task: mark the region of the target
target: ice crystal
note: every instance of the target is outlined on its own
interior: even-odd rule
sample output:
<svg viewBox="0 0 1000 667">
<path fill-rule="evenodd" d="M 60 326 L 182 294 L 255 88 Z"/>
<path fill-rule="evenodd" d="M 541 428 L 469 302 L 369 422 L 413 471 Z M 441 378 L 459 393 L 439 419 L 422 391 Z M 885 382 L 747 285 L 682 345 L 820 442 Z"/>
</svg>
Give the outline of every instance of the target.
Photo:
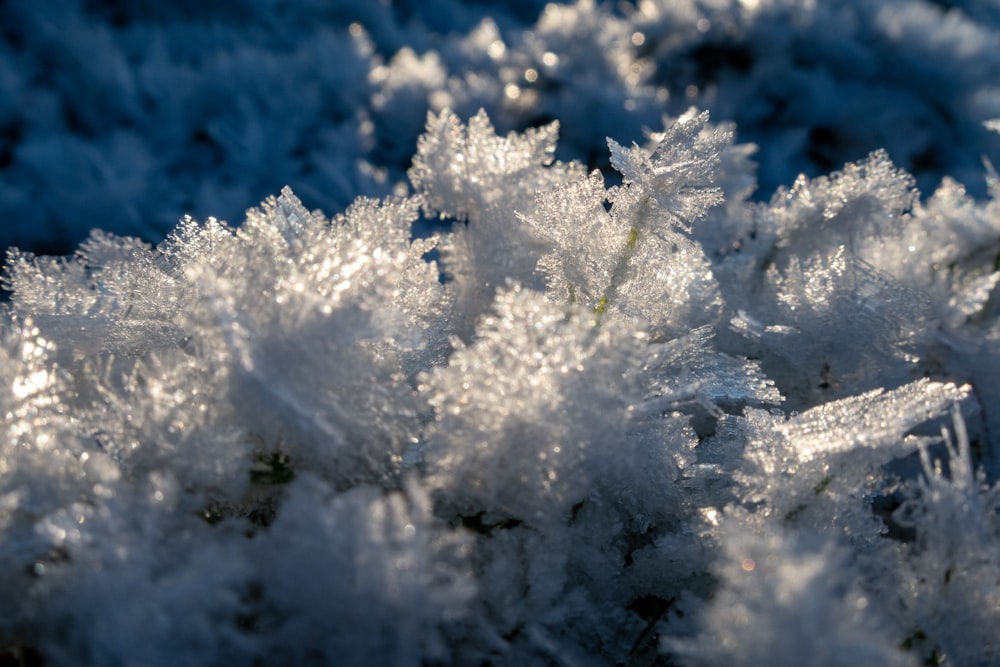
<svg viewBox="0 0 1000 667">
<path fill-rule="evenodd" d="M 860 664 L 915 665 L 916 661 L 899 649 L 895 641 L 886 636 L 873 601 L 852 580 L 846 554 L 819 541 L 774 531 L 757 534 L 730 529 L 725 532 L 724 552 L 717 569 L 723 586 L 702 613 L 703 632 L 695 639 L 667 644 L 691 665 L 757 665 L 767 662 L 794 664 L 807 655 L 814 664 L 845 667 Z"/>
<path fill-rule="evenodd" d="M 994 637 L 978 630 L 980 621 L 995 618 L 1000 589 L 990 573 L 997 571 L 996 559 L 998 486 L 987 482 L 981 470 L 977 470 L 965 421 L 960 411 L 952 409 L 953 434 L 942 428 L 942 438 L 920 443 L 920 462 L 923 474 L 919 482 L 904 491 L 902 504 L 893 515 L 902 527 L 913 532 L 913 538 L 901 549 L 886 552 L 878 574 L 884 578 L 879 592 L 891 589 L 900 591 L 899 606 L 892 608 L 896 623 L 907 632 L 905 646 L 926 661 L 953 660 L 958 664 L 989 664 L 997 659 L 998 647 Z"/>
<path fill-rule="evenodd" d="M 484 511 L 495 520 L 512 518 L 533 522 L 564 521 L 575 504 L 597 494 L 612 502 L 627 502 L 636 490 L 671 475 L 668 447 L 625 437 L 634 407 L 642 397 L 638 381 L 642 335 L 626 326 L 597 326 L 592 314 L 576 312 L 567 322 L 565 310 L 518 286 L 497 297 L 494 314 L 482 319 L 473 344 L 455 351 L 447 365 L 424 378 L 422 386 L 438 416 L 427 445 L 426 460 L 435 485 L 444 488 L 459 512 L 471 515 Z"/>
<path fill-rule="evenodd" d="M 430 499 L 416 483 L 407 484 L 405 493 L 382 494 L 377 488 L 361 487 L 339 494 L 319 479 L 307 478 L 296 483 L 281 516 L 256 550 L 259 567 L 278 560 L 289 565 L 274 573 L 261 572 L 266 581 L 259 597 L 273 606 L 256 610 L 261 616 L 289 619 L 280 625 L 259 628 L 271 645 L 262 653 L 274 660 L 320 660 L 324 663 L 419 665 L 420 659 L 447 660 L 453 652 L 443 631 L 466 615 L 476 589 L 467 561 L 468 541 L 464 535 L 448 530 L 433 519 Z"/>
<path fill-rule="evenodd" d="M 985 630 L 964 643 L 951 617 L 966 625 L 995 616 L 995 503 L 997 391 L 996 202 L 976 202 L 952 181 L 921 204 L 911 178 L 879 152 L 828 177 L 803 178 L 765 204 L 751 204 L 753 146 L 734 144 L 733 125 L 711 126 L 706 113 L 688 112 L 644 148 L 608 143 L 622 185 L 607 188 L 602 173 L 555 161 L 557 124 L 499 137 L 485 111 L 466 121 L 448 109 L 430 115 L 410 171 L 415 195 L 357 200 L 333 218 L 307 209 L 289 188 L 248 212 L 242 226 L 187 218 L 158 246 L 96 230 L 74 255 L 59 260 L 11 250 L 3 278 L 12 300 L 0 310 L 0 407 L 6 419 L 0 447 L 0 582 L 10 594 L 0 604 L 0 657 L 37 651 L 54 664 L 277 663 L 652 664 L 661 648 L 686 664 L 911 664 L 919 658 L 969 663 L 996 650 Z M 418 98 L 441 85 L 441 62 L 413 53 L 399 56 L 374 77 L 386 95 Z M 501 75 L 514 60 L 498 27 L 485 24 L 461 48 Z M 951 409 L 958 443 L 939 464 L 940 440 L 926 429 Z M 586 2 L 545 13 L 591 29 L 603 11 Z M 645 37 L 610 31 L 623 63 Z M 535 79 L 554 75 L 560 60 L 541 50 Z M 545 21 L 535 46 L 568 39 Z M 427 237 L 420 214 L 451 218 Z M 388 96 L 375 106 L 387 115 L 396 103 Z M 408 89 L 408 67 L 425 77 Z"/>
<path fill-rule="evenodd" d="M 497 136 L 487 115 L 481 111 L 464 125 L 448 110 L 428 116 L 427 130 L 420 140 L 409 175 L 414 186 L 421 195 L 428 213 L 445 215 L 469 222 L 455 231 L 450 242 L 442 247 L 445 268 L 458 284 L 459 310 L 463 315 L 461 333 L 467 333 L 478 315 L 488 307 L 495 290 L 511 279 L 527 284 L 532 283 L 535 266 L 544 248 L 536 234 L 515 215 L 533 213 L 534 194 L 581 175 L 580 165 L 553 162 L 558 123 L 554 122 L 542 128 L 530 130 L 522 135 Z"/>
<path fill-rule="evenodd" d="M 432 246 L 422 241 L 409 242 L 406 231 L 416 214 L 414 203 L 358 201 L 343 217 L 328 221 L 321 215 L 308 212 L 288 190 L 282 196 L 249 213 L 246 225 L 226 241 L 230 251 L 225 262 L 206 262 L 185 268 L 185 275 L 202 290 L 200 302 L 186 314 L 190 329 L 201 332 L 194 342 L 209 359 L 221 366 L 248 421 L 244 426 L 272 446 L 287 442 L 291 454 L 333 466 L 344 476 L 355 479 L 394 474 L 407 432 L 401 425 L 414 409 L 405 378 L 413 356 L 436 355 L 442 339 L 425 336 L 430 323 L 441 315 L 446 299 L 434 269 L 421 258 Z M 323 391 L 309 391 L 308 377 L 324 377 Z M 299 332 L 293 337 L 274 334 L 287 329 Z M 329 451 L 339 451 L 344 458 L 329 460 Z M 382 436 L 374 436 L 373 424 Z"/>
<path fill-rule="evenodd" d="M 818 406 L 794 416 L 777 416 L 758 410 L 749 410 L 737 432 L 742 432 L 746 438 L 743 464 L 736 475 L 746 499 L 763 503 L 764 509 L 755 520 L 768 516 L 773 521 L 816 527 L 828 531 L 839 531 L 849 538 L 857 549 L 868 548 L 886 531 L 883 523 L 872 515 L 869 503 L 884 483 L 878 470 L 894 459 L 915 452 L 921 440 L 907 434 L 922 423 L 945 414 L 949 407 L 968 396 L 970 388 L 921 380 L 888 392 L 881 389 Z"/>
<path fill-rule="evenodd" d="M 672 224 L 689 232 L 693 222 L 703 216 L 708 209 L 722 202 L 722 192 L 715 181 L 723 150 L 732 141 L 732 134 L 724 130 L 704 131 L 709 116 L 707 112 L 682 116 L 664 132 L 655 151 L 649 156 L 638 146 L 626 149 L 613 140 L 609 140 L 612 164 L 622 175 L 631 192 L 638 194 L 641 199 L 634 205 L 650 205 L 653 211 L 646 213 L 653 220 L 662 215 Z"/>
<path fill-rule="evenodd" d="M 780 404 L 784 399 L 771 381 L 764 375 L 757 362 L 730 356 L 712 349 L 714 334 L 711 327 L 706 326 L 694 330 L 686 336 L 666 342 L 652 350 L 645 368 L 651 383 L 649 389 L 661 402 L 664 398 L 673 403 L 703 399 L 715 404 L 720 404 L 730 407 L 748 405 Z"/>
<path fill-rule="evenodd" d="M 539 260 L 538 268 L 545 275 L 549 292 L 565 302 L 578 303 L 592 310 L 598 309 L 613 278 L 619 257 L 630 245 L 630 231 L 621 221 L 611 216 L 605 208 L 607 196 L 603 178 L 599 172 L 593 172 L 589 176 L 548 190 L 539 196 L 536 204 L 538 211 L 536 217 L 521 218 L 539 235 L 552 243 L 556 249 Z"/>
<path fill-rule="evenodd" d="M 103 351 L 136 355 L 155 347 L 176 345 L 184 336 L 175 321 L 184 305 L 185 290 L 165 264 L 161 264 L 150 246 L 134 238 L 120 238 L 95 230 L 79 249 L 73 261 L 45 257 L 39 258 L 11 251 L 8 257 L 6 280 L 15 295 L 13 301 L 20 311 L 34 314 L 39 325 L 52 335 L 73 342 L 63 346 L 78 358 Z"/>
<path fill-rule="evenodd" d="M 894 166 L 885 151 L 877 151 L 863 161 L 846 165 L 844 169 L 831 175 L 811 180 L 799 177 L 791 189 L 779 189 L 772 199 L 769 218 L 781 240 L 778 247 L 791 246 L 800 257 L 842 245 L 849 247 L 855 256 L 875 264 L 881 243 L 898 235 L 898 230 L 905 222 L 903 215 L 913 207 L 917 196 L 912 177 Z"/>
<path fill-rule="evenodd" d="M 638 146 L 628 150 L 612 146 L 612 162 L 625 178 L 624 186 L 602 194 L 601 178 L 596 174 L 561 188 L 552 189 L 538 197 L 539 218 L 521 215 L 521 219 L 556 246 L 540 260 L 539 267 L 556 293 L 572 301 L 579 300 L 597 313 L 646 322 L 654 330 L 676 336 L 687 332 L 684 328 L 715 322 L 721 311 L 721 301 L 710 265 L 701 247 L 675 229 L 698 217 L 721 200 L 721 190 L 706 184 L 718 167 L 721 151 L 732 137 L 724 133 L 705 134 L 706 114 L 692 118 L 682 118 L 669 129 L 651 159 Z M 579 225 L 586 231 L 599 232 L 599 242 L 581 248 Z M 604 200 L 612 202 L 609 212 L 604 209 Z"/>
<path fill-rule="evenodd" d="M 905 432 L 931 418 L 943 414 L 949 406 L 967 396 L 970 387 L 958 387 L 949 383 L 937 383 L 921 380 L 889 392 L 879 389 L 817 407 L 795 416 L 778 425 L 778 430 L 786 441 L 792 446 L 800 461 L 807 461 L 816 457 L 856 447 L 877 447 L 895 444 Z"/>
<path fill-rule="evenodd" d="M 773 266 L 765 273 L 766 290 L 758 294 L 756 310 L 752 315 L 741 313 L 731 321 L 732 327 L 771 352 L 773 363 L 790 366 L 787 386 L 778 383 L 797 407 L 844 395 L 844 388 L 871 388 L 878 380 L 904 382 L 920 356 L 926 335 L 923 325 L 928 318 L 928 302 L 921 292 L 906 287 L 857 257 L 842 245 L 829 255 L 812 257 L 803 264 L 795 254 L 782 272 Z"/>
<path fill-rule="evenodd" d="M 429 114 L 425 134 L 421 137 L 413 166 L 409 172 L 410 179 L 416 189 L 424 194 L 428 211 L 454 217 L 463 220 L 473 215 L 482 215 L 494 207 L 515 210 L 526 207 L 529 201 L 520 206 L 506 195 L 511 194 L 500 186 L 527 178 L 539 189 L 545 189 L 545 182 L 558 183 L 558 168 L 551 172 L 557 179 L 547 178 L 547 167 L 553 165 L 558 122 L 519 135 L 497 136 L 487 114 L 482 110 L 465 125 L 450 110 L 439 114 Z"/>
</svg>

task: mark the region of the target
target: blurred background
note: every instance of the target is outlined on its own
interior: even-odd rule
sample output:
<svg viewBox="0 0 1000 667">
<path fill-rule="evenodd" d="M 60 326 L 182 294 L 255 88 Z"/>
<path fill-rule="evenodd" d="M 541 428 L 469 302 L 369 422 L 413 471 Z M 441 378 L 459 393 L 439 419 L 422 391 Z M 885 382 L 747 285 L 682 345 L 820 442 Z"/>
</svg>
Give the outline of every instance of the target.
<svg viewBox="0 0 1000 667">
<path fill-rule="evenodd" d="M 984 128 L 983 122 L 1000 116 L 1000 6 L 993 0 L 643 0 L 632 2 L 545 3 L 538 0 L 421 0 L 357 2 L 344 0 L 174 0 L 4 0 L 0 7 L 0 244 L 43 254 L 69 254 L 93 227 L 158 243 L 185 214 L 240 224 L 246 209 L 289 184 L 307 206 L 335 215 L 357 196 L 406 192 L 405 174 L 428 111 L 451 107 L 464 118 L 484 107 L 501 132 L 561 120 L 558 157 L 608 169 L 606 138 L 642 144 L 671 117 L 693 106 L 710 109 L 714 122 L 735 121 L 738 141 L 758 144 L 758 199 L 767 199 L 799 174 L 823 175 L 882 146 L 896 163 L 913 173 L 925 197 L 949 174 L 979 197 L 987 192 L 983 156 L 1000 162 L 1000 136 Z"/>
</svg>

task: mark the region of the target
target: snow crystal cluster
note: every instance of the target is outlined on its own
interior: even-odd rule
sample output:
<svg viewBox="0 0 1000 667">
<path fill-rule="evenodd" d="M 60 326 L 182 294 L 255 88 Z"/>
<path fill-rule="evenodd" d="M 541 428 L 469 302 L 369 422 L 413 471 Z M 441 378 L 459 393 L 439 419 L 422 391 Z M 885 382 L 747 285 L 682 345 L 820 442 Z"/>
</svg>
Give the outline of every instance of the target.
<svg viewBox="0 0 1000 667">
<path fill-rule="evenodd" d="M 360 198 L 333 220 L 305 209 L 289 189 L 249 212 L 242 227 L 186 219 L 157 247 L 96 230 L 71 259 L 9 252 L 4 279 L 13 297 L 3 313 L 0 512 L 4 655 L 35 652 L 53 664 L 671 664 L 916 664 L 923 658 L 985 665 L 1000 653 L 992 622 L 999 610 L 997 489 L 983 475 L 996 475 L 997 309 L 992 299 L 1000 203 L 975 203 L 950 181 L 922 205 L 910 177 L 879 152 L 828 177 L 801 179 L 764 206 L 746 202 L 750 147 L 733 144 L 732 130 L 692 111 L 674 121 L 650 147 L 609 145 L 624 184 L 607 189 L 599 173 L 553 160 L 557 126 L 499 137 L 484 112 L 464 122 L 447 110 L 430 116 L 410 172 L 414 195 L 380 200 Z M 454 219 L 452 230 L 424 239 L 410 234 L 422 211 Z"/>
<path fill-rule="evenodd" d="M 988 160 L 979 172 L 988 196 L 976 199 L 951 177 L 922 199 L 915 177 L 880 149 L 824 175 L 804 175 L 757 203 L 757 146 L 736 142 L 734 125 L 691 107 L 636 142 L 598 137 L 611 174 L 558 156 L 559 120 L 521 131 L 499 132 L 489 111 L 462 111 L 477 98 L 455 89 L 414 138 L 407 185 L 384 197 L 359 196 L 334 217 L 306 208 L 289 187 L 248 211 L 242 225 L 185 217 L 160 244 L 97 230 L 68 258 L 10 249 L 2 276 L 10 297 L 0 314 L 0 662 L 54 665 L 993 665 L 1000 657 L 1000 333 L 1000 181 Z M 601 57 L 623 58 L 645 43 L 623 27 L 642 18 L 653 28 L 691 20 L 702 35 L 738 4 L 732 30 L 824 15 L 811 3 L 642 3 L 624 18 L 590 2 L 549 6 L 519 48 L 507 50 L 488 24 L 467 41 L 499 64 L 532 52 L 561 77 L 583 73 L 563 63 L 595 56 L 589 39 L 611 40 Z M 397 65 L 380 71 L 405 97 L 414 80 Z M 887 9 L 886 26 L 929 27 L 920 9 L 905 26 Z M 575 94 L 572 80 L 536 100 Z"/>
<path fill-rule="evenodd" d="M 0 12 L 0 249 L 13 245 L 40 253 L 69 254 L 93 226 L 159 243 L 184 214 L 239 221 L 245 208 L 288 185 L 311 207 L 340 212 L 359 195 L 382 197 L 402 183 L 427 112 L 449 109 L 468 119 L 483 107 L 502 134 L 561 120 L 558 158 L 611 172 L 605 136 L 627 145 L 660 126 L 663 114 L 680 115 L 693 105 L 739 125 L 741 141 L 759 144 L 758 196 L 766 197 L 801 173 L 816 178 L 883 147 L 929 193 L 946 174 L 966 184 L 973 196 L 983 197 L 980 155 L 1000 161 L 1000 138 L 983 129 L 982 122 L 1000 116 L 1000 10 L 995 0 L 585 0 L 558 3 L 541 0 L 295 0 L 172 0 L 5 0 Z"/>
</svg>

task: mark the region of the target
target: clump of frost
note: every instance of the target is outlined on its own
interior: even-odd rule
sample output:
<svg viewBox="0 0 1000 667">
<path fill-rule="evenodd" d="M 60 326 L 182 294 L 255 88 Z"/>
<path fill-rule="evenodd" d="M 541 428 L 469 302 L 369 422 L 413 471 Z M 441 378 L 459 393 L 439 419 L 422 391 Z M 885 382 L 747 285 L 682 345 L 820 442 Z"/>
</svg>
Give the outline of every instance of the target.
<svg viewBox="0 0 1000 667">
<path fill-rule="evenodd" d="M 759 534 L 728 529 L 724 533 L 724 553 L 717 566 L 721 587 L 701 613 L 702 632 L 695 639 L 671 642 L 667 646 L 687 665 L 725 665 L 796 664 L 806 658 L 812 664 L 844 667 L 861 664 L 910 666 L 918 664 L 913 658 L 901 652 L 874 612 L 868 597 L 853 581 L 849 562 L 843 553 L 821 541 L 788 534 L 775 529 Z"/>
<path fill-rule="evenodd" d="M 473 319 L 488 307 L 496 290 L 508 279 L 529 283 L 543 246 L 532 228 L 518 221 L 515 214 L 532 212 L 534 192 L 547 190 L 579 175 L 581 170 L 577 163 L 566 165 L 553 161 L 559 122 L 518 135 L 498 136 L 485 112 L 481 110 L 465 125 L 450 111 L 428 115 L 427 130 L 418 143 L 417 154 L 407 175 L 421 196 L 426 214 L 445 216 L 470 223 L 455 229 L 441 249 L 445 267 L 457 290 L 457 310 L 466 319 L 458 321 L 460 334 L 467 334 Z"/>
<path fill-rule="evenodd" d="M 0 245 L 56 254 L 68 253 L 94 226 L 157 243 L 184 213 L 239 222 L 244 208 L 289 184 L 308 205 L 339 211 L 360 195 L 379 197 L 402 189 L 412 150 L 428 113 L 452 109 L 465 119 L 483 107 L 503 133 L 562 121 L 559 157 L 612 173 L 605 137 L 628 144 L 669 114 L 682 114 L 692 103 L 739 125 L 742 140 L 757 143 L 759 194 L 765 197 L 800 174 L 819 177 L 882 147 L 929 194 L 946 174 L 964 183 L 976 197 L 987 194 L 979 177 L 981 152 L 997 158 L 1000 140 L 981 124 L 999 116 L 996 43 L 1000 13 L 988 0 L 847 0 L 803 3 L 798 0 L 675 0 L 546 2 L 542 0 L 350 3 L 225 0 L 163 4 L 106 0 L 8 1 L 0 9 L 0 23 L 18 28 L 0 41 L 0 211 Z"/>
<path fill-rule="evenodd" d="M 0 572 L 6 595 L 0 616 L 0 657 L 39 656 L 49 664 L 582 664 L 915 664 L 923 660 L 973 664 L 997 652 L 988 622 L 995 617 L 997 414 L 991 398 L 998 385 L 995 200 L 977 202 L 950 181 L 922 204 L 912 178 L 880 152 L 828 176 L 800 179 L 765 203 L 753 204 L 753 147 L 735 143 L 734 129 L 692 109 L 650 136 L 651 146 L 607 144 L 620 186 L 578 163 L 555 160 L 558 124 L 501 135 L 483 110 L 467 119 L 443 110 L 429 115 L 409 172 L 414 193 L 377 199 L 361 196 L 333 218 L 305 207 L 290 188 L 249 210 L 241 227 L 186 217 L 160 245 L 95 231 L 74 256 L 58 259 L 11 250 L 3 276 L 12 297 L 0 312 Z M 423 212 L 451 223 L 425 238 L 412 233 Z M 950 413 L 958 445 L 936 430 Z"/>
<path fill-rule="evenodd" d="M 722 200 L 722 190 L 713 184 L 724 148 L 732 142 L 732 135 L 724 130 L 706 131 L 707 114 L 683 117 L 666 132 L 650 157 L 636 145 L 627 150 L 610 139 L 611 162 L 623 177 L 623 185 L 606 192 L 597 173 L 562 189 L 553 189 L 538 196 L 539 219 L 523 216 L 524 221 L 557 247 L 540 258 L 538 265 L 558 298 L 578 301 L 595 312 L 628 319 L 641 318 L 655 331 L 683 332 L 685 327 L 711 323 L 721 314 L 719 291 L 702 249 L 681 232 L 691 232 L 691 225 Z M 585 220 L 597 242 L 584 244 L 579 231 L 569 225 L 576 219 Z M 579 265 L 579 258 L 589 256 L 589 261 Z M 700 263 L 703 271 L 691 270 Z M 605 200 L 612 205 L 605 211 Z"/>
<path fill-rule="evenodd" d="M 984 630 L 997 619 L 1000 590 L 996 584 L 998 527 L 997 512 L 1000 489 L 995 481 L 989 483 L 976 465 L 965 423 L 960 414 L 954 413 L 954 436 L 944 432 L 945 447 L 940 458 L 926 444 L 919 449 L 923 476 L 920 483 L 909 489 L 904 504 L 896 511 L 900 522 L 915 531 L 915 539 L 898 552 L 885 566 L 896 571 L 890 580 L 899 587 L 903 618 L 912 632 L 908 637 L 925 653 L 965 665 L 990 664 L 998 659 L 1000 648 L 994 636 Z"/>
</svg>

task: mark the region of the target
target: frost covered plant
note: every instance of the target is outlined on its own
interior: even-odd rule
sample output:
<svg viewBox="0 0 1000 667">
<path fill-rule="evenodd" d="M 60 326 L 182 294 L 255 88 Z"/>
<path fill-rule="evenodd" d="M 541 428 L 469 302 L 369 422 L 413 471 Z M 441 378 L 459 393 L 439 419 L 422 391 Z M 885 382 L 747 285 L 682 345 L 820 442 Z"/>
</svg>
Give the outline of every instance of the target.
<svg viewBox="0 0 1000 667">
<path fill-rule="evenodd" d="M 305 208 L 289 188 L 250 211 L 241 227 L 187 218 L 158 246 L 96 230 L 73 257 L 56 259 L 10 250 L 3 277 L 11 296 L 0 321 L 0 582 L 0 657 L 49 664 L 803 664 L 988 664 L 997 651 L 992 635 L 964 630 L 996 616 L 996 387 L 996 203 L 972 200 L 951 180 L 923 204 L 910 177 L 880 153 L 752 205 L 753 147 L 734 143 L 733 128 L 692 110 L 630 149 L 608 142 L 621 185 L 554 158 L 558 125 L 499 136 L 484 111 L 464 121 L 448 110 L 430 114 L 410 171 L 412 195 L 358 200 L 334 218 Z M 412 233 L 422 214 L 440 216 L 442 230 L 424 239 Z M 950 415 L 958 446 L 934 423 Z"/>
<path fill-rule="evenodd" d="M 980 124 L 1000 114 L 997 79 L 1000 12 L 993 0 L 515 0 L 440 0 L 361 3 L 340 1 L 228 0 L 163 4 L 112 0 L 9 0 L 0 7 L 0 24 L 13 27 L 0 44 L 0 245 L 58 254 L 71 252 L 98 219 L 103 230 L 160 241 L 184 213 L 239 222 L 245 207 L 288 185 L 307 203 L 330 212 L 344 209 L 358 195 L 383 196 L 401 186 L 427 112 L 449 109 L 466 119 L 482 108 L 503 132 L 562 122 L 558 158 L 611 172 L 606 136 L 627 146 L 666 114 L 681 114 L 692 104 L 738 124 L 742 140 L 759 144 L 757 181 L 764 198 L 802 173 L 816 178 L 881 147 L 929 193 L 948 174 L 983 197 L 980 155 L 1000 156 L 1000 141 Z"/>
<path fill-rule="evenodd" d="M 695 641 L 678 641 L 670 643 L 676 655 L 689 665 L 726 665 L 795 664 L 807 659 L 812 664 L 824 666 L 870 664 L 904 666 L 917 664 L 913 658 L 900 651 L 894 638 L 870 612 L 871 602 L 855 583 L 849 560 L 828 545 L 810 544 L 810 538 L 774 530 L 758 534 L 724 531 L 725 549 L 717 566 L 721 587 L 701 615 L 702 633 Z"/>
<path fill-rule="evenodd" d="M 921 483 L 910 489 L 906 500 L 897 512 L 900 522 L 916 531 L 914 541 L 901 550 L 895 562 L 904 617 L 912 629 L 911 639 L 920 641 L 924 651 L 960 664 L 991 664 L 1000 658 L 1000 647 L 994 636 L 982 630 L 994 623 L 1000 608 L 1000 599 L 996 585 L 998 528 L 997 513 L 1000 489 L 995 480 L 987 481 L 981 471 L 977 470 L 968 433 L 960 416 L 956 414 L 954 437 L 944 432 L 945 448 L 936 455 L 926 445 L 921 447 L 920 459 L 924 474 Z"/>
</svg>

